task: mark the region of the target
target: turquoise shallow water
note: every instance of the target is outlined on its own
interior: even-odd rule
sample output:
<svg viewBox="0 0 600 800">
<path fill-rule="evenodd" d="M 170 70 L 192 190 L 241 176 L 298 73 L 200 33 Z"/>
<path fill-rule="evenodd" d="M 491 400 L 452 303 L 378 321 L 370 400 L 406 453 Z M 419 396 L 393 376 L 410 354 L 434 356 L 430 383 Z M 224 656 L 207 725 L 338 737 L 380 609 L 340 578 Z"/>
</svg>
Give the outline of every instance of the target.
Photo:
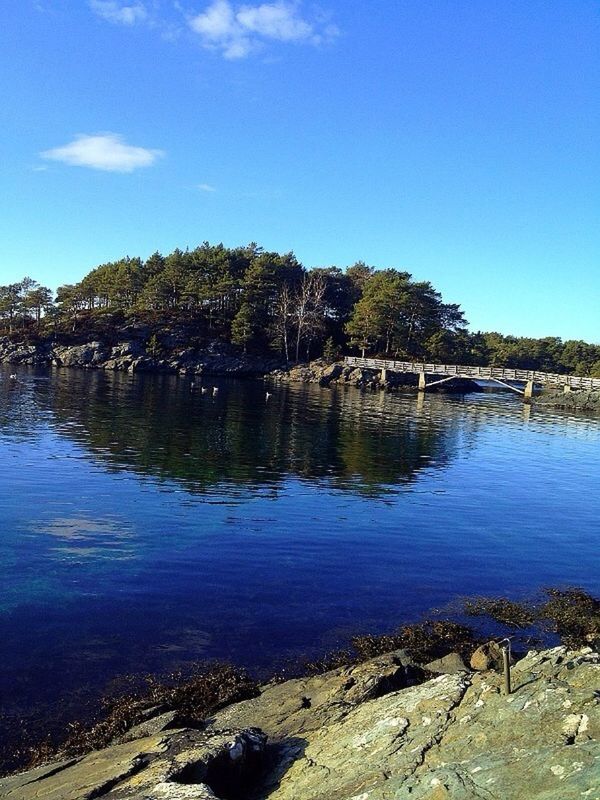
<svg viewBox="0 0 600 800">
<path fill-rule="evenodd" d="M 598 592 L 600 495 L 600 421 L 523 408 L 516 395 L 484 394 L 465 397 L 374 394 L 312 386 L 275 387 L 267 402 L 263 382 L 207 380 L 220 388 L 216 398 L 191 389 L 188 379 L 73 371 L 22 371 L 14 383 L 0 370 L 0 640 L 3 644 L 0 701 L 9 713 L 76 703 L 122 673 L 166 670 L 205 658 L 224 658 L 267 669 L 290 657 L 318 652 L 343 644 L 357 631 L 384 631 L 470 593 L 524 595 L 547 585 L 577 585 Z"/>
</svg>

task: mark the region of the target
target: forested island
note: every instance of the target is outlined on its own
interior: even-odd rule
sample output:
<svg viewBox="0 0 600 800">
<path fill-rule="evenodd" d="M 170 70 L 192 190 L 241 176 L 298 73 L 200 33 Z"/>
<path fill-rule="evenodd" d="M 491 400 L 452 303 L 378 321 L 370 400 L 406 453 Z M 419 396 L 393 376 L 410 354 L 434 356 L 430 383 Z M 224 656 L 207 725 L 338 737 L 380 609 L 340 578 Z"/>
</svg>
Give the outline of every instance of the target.
<svg viewBox="0 0 600 800">
<path fill-rule="evenodd" d="M 306 269 L 292 253 L 267 252 L 254 243 L 236 249 L 206 242 L 192 250 L 177 249 L 165 256 L 155 251 L 147 260 L 130 256 L 95 267 L 79 283 L 59 286 L 56 293 L 28 277 L 19 282 L 0 287 L 0 333 L 12 342 L 77 344 L 94 339 L 110 343 L 125 340 L 133 329 L 144 339 L 144 351 L 154 359 L 169 353 L 174 333 L 198 350 L 219 343 L 247 356 L 276 356 L 285 362 L 307 361 L 320 356 L 332 361 L 349 352 L 403 359 L 507 367 L 600 377 L 600 345 L 551 336 L 537 339 L 469 330 L 467 320 L 458 304 L 447 303 L 429 281 L 415 281 L 410 273 L 395 268 L 377 269 L 360 261 L 344 269 L 335 266 Z"/>
</svg>

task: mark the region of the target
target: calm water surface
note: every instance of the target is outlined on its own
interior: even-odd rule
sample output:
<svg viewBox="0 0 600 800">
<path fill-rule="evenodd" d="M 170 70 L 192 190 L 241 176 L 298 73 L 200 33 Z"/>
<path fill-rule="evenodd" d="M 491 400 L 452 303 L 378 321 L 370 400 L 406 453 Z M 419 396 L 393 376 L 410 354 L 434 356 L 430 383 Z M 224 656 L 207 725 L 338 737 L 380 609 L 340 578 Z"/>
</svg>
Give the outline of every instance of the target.
<svg viewBox="0 0 600 800">
<path fill-rule="evenodd" d="M 188 379 L 66 371 L 21 371 L 16 384 L 0 369 L 0 639 L 2 646 L 0 697 L 4 711 L 24 712 L 94 693 L 118 674 L 164 670 L 206 658 L 224 658 L 269 669 L 283 659 L 335 647 L 359 630 L 384 631 L 462 596 L 475 593 L 523 595 L 544 585 L 573 584 L 598 592 L 598 521 L 600 517 L 600 424 L 597 420 L 523 408 L 517 396 L 490 394 L 455 397 L 373 394 L 311 386 L 276 387 L 268 403 L 261 382 L 220 381 L 216 398 L 191 390 Z"/>
</svg>

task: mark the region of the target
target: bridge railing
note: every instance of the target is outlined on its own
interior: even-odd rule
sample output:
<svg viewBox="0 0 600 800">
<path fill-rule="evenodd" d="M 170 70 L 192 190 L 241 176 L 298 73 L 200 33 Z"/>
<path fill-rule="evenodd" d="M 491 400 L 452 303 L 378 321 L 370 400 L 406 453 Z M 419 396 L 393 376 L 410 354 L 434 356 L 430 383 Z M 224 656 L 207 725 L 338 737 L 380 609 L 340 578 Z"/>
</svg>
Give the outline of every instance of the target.
<svg viewBox="0 0 600 800">
<path fill-rule="evenodd" d="M 487 367 L 463 365 L 453 365 L 419 362 L 409 362 L 393 360 L 352 357 L 346 357 L 344 362 L 350 366 L 381 370 L 383 369 L 394 372 L 423 373 L 436 375 L 468 377 L 481 380 L 496 379 L 507 382 L 512 381 L 527 382 L 531 381 L 536 384 L 560 388 L 567 386 L 576 389 L 600 390 L 600 378 L 596 378 L 557 374 L 528 370 L 511 369 L 502 367 Z"/>
</svg>

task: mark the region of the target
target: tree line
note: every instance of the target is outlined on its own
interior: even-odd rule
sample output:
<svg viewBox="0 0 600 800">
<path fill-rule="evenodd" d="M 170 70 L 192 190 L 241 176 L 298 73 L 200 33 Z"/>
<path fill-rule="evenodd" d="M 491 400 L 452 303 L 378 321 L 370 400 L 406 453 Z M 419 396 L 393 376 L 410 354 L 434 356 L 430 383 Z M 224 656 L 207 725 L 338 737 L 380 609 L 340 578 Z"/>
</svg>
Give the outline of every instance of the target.
<svg viewBox="0 0 600 800">
<path fill-rule="evenodd" d="M 254 243 L 234 249 L 206 242 L 192 250 L 176 250 L 165 256 L 157 252 L 146 259 L 128 257 L 94 267 L 79 283 L 60 286 L 55 294 L 30 278 L 0 288 L 0 330 L 6 335 L 69 336 L 101 329 L 118 333 L 119 328 L 136 323 L 171 325 L 184 322 L 197 344 L 220 340 L 252 353 L 279 352 L 287 361 L 299 361 L 322 355 L 332 359 L 348 352 L 402 359 L 498 366 L 600 376 L 600 346 L 574 340 L 564 341 L 557 337 L 530 338 L 469 331 L 460 305 L 446 303 L 429 281 L 415 281 L 410 273 L 396 269 L 376 269 L 360 261 L 342 270 L 337 266 L 307 269 L 290 253 L 267 252 Z"/>
</svg>

